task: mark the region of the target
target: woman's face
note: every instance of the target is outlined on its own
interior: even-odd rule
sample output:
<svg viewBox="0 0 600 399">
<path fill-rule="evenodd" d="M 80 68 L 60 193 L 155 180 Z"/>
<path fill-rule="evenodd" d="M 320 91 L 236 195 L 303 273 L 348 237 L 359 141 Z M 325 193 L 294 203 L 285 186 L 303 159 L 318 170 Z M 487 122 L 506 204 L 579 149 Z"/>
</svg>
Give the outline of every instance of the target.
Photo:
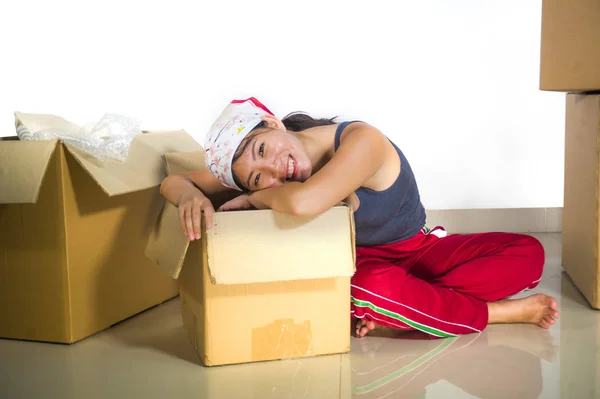
<svg viewBox="0 0 600 399">
<path fill-rule="evenodd" d="M 302 182 L 310 177 L 312 170 L 312 165 L 300 140 L 294 135 L 280 128 L 264 128 L 251 135 L 242 154 L 232 165 L 232 171 L 240 183 L 251 191 L 255 191 L 278 186 L 290 181 Z"/>
</svg>

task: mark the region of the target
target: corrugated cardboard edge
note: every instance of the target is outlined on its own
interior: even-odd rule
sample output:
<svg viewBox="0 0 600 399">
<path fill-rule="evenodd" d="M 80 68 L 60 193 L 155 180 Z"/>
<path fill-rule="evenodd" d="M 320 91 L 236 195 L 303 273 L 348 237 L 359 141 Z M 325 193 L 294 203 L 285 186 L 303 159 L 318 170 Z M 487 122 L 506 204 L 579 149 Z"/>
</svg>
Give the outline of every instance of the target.
<svg viewBox="0 0 600 399">
<path fill-rule="evenodd" d="M 356 238 L 355 226 L 354 211 L 353 207 L 349 204 L 344 202 L 340 205 L 345 205 L 348 209 L 349 217 L 350 221 L 351 241 L 352 249 L 353 265 L 353 269 L 355 273 L 356 271 L 356 243 L 355 236 Z"/>
<path fill-rule="evenodd" d="M 211 336 L 209 315 L 211 314 L 211 303 L 208 299 L 208 295 L 206 287 L 203 287 L 202 292 L 202 302 L 204 307 L 202 317 L 202 325 L 205 332 L 203 335 L 202 350 L 197 352 L 202 361 L 205 366 L 213 366 L 211 358 L 212 348 L 210 345 L 210 340 Z M 208 253 L 206 244 L 206 240 L 201 240 L 201 245 L 202 269 L 200 272 L 204 278 L 210 275 L 208 269 Z M 203 227 L 202 230 L 202 234 L 205 234 L 207 228 Z"/>
<path fill-rule="evenodd" d="M 65 151 L 66 151 L 63 145 L 58 145 L 58 151 L 60 174 L 59 185 L 60 183 L 61 200 L 60 202 L 62 207 L 64 232 L 65 236 L 65 240 L 64 244 L 66 249 L 69 248 L 69 234 L 66 210 L 67 205 L 64 193 L 65 175 L 67 172 Z M 68 313 L 67 318 L 68 343 L 72 345 L 75 341 L 73 326 L 72 295 L 70 269 L 71 264 L 69 256 L 70 252 L 71 251 L 65 250 L 65 277 L 67 282 L 66 286 L 67 292 Z"/>
<path fill-rule="evenodd" d="M 212 285 L 216 285 L 217 282 L 210 267 L 211 263 L 211 258 L 210 260 L 212 250 L 211 249 L 211 243 L 206 232 L 205 224 L 203 219 L 201 224 L 202 230 L 202 234 L 203 236 L 202 241 L 203 261 L 204 259 L 208 279 Z M 206 343 L 208 346 L 209 344 L 207 341 Z M 213 223 L 214 225 L 214 220 Z"/>
<path fill-rule="evenodd" d="M 343 206 L 347 207 L 348 211 L 350 226 L 351 241 L 352 253 L 353 263 L 353 267 L 354 273 L 356 270 L 356 233 L 355 228 L 354 209 L 350 203 L 344 201 L 338 204 L 338 206 Z"/>
<path fill-rule="evenodd" d="M 592 299 L 592 307 L 597 309 L 600 308 L 600 281 L 598 281 L 598 269 L 600 265 L 598 262 L 598 251 L 600 251 L 600 177 L 600 95 L 595 95 L 596 99 L 596 153 L 598 157 L 598 163 L 596 166 L 596 212 L 594 226 L 596 230 L 596 265 L 594 278 L 595 286 L 594 295 Z"/>
</svg>

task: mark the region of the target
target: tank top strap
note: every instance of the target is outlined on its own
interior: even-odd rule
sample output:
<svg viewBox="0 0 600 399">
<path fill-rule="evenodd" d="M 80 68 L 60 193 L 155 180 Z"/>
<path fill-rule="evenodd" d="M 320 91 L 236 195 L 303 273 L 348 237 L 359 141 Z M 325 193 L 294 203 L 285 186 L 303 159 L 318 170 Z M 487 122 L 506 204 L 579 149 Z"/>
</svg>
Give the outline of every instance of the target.
<svg viewBox="0 0 600 399">
<path fill-rule="evenodd" d="M 334 147 L 334 153 L 339 147 L 341 139 L 341 135 L 344 129 L 350 124 L 356 122 L 362 122 L 358 120 L 353 120 L 351 121 L 346 121 L 339 124 L 336 130 L 335 136 Z"/>
</svg>

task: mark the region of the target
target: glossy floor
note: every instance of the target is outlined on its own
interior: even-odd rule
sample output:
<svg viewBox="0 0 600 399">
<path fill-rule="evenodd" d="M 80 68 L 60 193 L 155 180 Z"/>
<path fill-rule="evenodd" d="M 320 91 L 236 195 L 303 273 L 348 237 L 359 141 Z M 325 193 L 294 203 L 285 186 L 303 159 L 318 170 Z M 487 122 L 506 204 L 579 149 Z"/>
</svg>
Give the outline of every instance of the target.
<svg viewBox="0 0 600 399">
<path fill-rule="evenodd" d="M 547 263 L 542 282 L 536 291 L 554 295 L 559 303 L 561 318 L 549 331 L 531 325 L 494 325 L 481 334 L 442 340 L 429 340 L 419 336 L 402 338 L 374 337 L 352 340 L 351 354 L 304 359 L 212 368 L 201 367 L 182 327 L 178 298 L 152 309 L 72 346 L 0 340 L 0 398 L 198 398 L 209 399 L 262 398 L 508 398 L 600 398 L 600 368 L 598 352 L 600 313 L 591 309 L 562 270 L 560 264 L 560 234 L 536 235 L 546 247 Z"/>
</svg>

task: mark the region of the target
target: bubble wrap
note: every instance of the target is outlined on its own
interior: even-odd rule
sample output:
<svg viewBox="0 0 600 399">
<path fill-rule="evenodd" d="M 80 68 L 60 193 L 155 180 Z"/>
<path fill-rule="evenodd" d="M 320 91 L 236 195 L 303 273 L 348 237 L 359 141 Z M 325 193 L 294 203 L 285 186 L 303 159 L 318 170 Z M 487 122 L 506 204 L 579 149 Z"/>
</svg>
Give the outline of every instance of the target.
<svg viewBox="0 0 600 399">
<path fill-rule="evenodd" d="M 113 114 L 106 114 L 102 119 L 95 124 L 90 124 L 85 126 L 76 132 L 66 132 L 59 129 L 47 129 L 32 133 L 22 127 L 16 131 L 21 140 L 50 140 L 59 139 L 81 150 L 95 158 L 101 160 L 106 160 L 111 159 L 123 162 L 127 159 L 128 154 L 131 143 L 136 135 L 140 133 L 140 124 L 137 120 L 124 116 Z"/>
</svg>

